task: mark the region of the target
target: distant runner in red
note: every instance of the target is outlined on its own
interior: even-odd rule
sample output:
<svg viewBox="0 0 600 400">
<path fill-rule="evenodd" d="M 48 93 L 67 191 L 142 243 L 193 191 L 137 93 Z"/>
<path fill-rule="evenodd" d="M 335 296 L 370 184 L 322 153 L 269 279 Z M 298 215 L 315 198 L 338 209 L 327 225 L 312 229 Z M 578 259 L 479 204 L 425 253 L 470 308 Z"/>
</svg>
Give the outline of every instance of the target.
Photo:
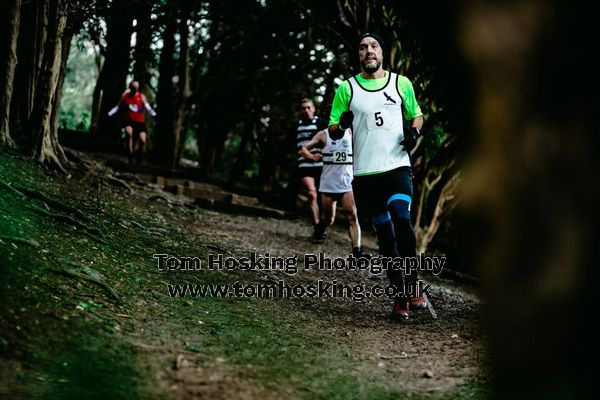
<svg viewBox="0 0 600 400">
<path fill-rule="evenodd" d="M 122 94 L 119 104 L 109 111 L 107 115 L 112 116 L 118 113 L 121 121 L 121 127 L 127 136 L 128 152 L 129 163 L 132 163 L 134 154 L 136 154 L 137 161 L 139 162 L 145 150 L 145 146 L 147 137 L 147 129 L 144 118 L 143 107 L 147 110 L 153 118 L 157 114 L 152 108 L 145 97 L 139 90 L 139 81 L 132 81 L 129 86 L 129 89 Z"/>
</svg>

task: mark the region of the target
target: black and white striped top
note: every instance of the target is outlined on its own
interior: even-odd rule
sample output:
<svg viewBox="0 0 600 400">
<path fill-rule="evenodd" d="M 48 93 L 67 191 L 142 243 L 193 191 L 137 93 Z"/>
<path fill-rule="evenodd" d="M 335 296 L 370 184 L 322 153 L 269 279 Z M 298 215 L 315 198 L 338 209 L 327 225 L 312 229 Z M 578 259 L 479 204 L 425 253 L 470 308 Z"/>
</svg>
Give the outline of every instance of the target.
<svg viewBox="0 0 600 400">
<path fill-rule="evenodd" d="M 299 120 L 296 126 L 297 148 L 299 150 L 315 136 L 320 131 L 328 127 L 327 121 L 320 117 L 316 116 L 310 121 Z M 307 159 L 299 155 L 298 160 L 298 165 L 300 168 L 305 167 L 322 167 L 322 161 L 315 161 Z M 321 148 L 313 148 L 310 153 L 321 153 Z"/>
</svg>

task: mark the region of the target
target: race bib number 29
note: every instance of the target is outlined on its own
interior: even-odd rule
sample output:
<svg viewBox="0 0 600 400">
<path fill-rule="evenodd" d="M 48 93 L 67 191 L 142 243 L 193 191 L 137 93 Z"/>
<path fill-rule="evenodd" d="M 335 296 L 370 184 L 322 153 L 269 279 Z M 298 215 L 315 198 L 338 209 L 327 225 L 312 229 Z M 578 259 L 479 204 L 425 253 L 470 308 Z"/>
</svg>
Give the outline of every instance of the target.
<svg viewBox="0 0 600 400">
<path fill-rule="evenodd" d="M 331 154 L 333 154 L 333 163 L 343 163 L 348 162 L 348 154 L 344 151 L 335 151 Z"/>
</svg>

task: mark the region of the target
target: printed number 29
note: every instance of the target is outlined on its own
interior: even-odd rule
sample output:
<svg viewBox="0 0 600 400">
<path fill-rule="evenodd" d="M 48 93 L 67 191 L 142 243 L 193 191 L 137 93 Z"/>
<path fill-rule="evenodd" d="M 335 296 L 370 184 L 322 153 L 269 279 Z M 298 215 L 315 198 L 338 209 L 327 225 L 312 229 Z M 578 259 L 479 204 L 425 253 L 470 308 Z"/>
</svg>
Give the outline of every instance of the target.
<svg viewBox="0 0 600 400">
<path fill-rule="evenodd" d="M 335 159 L 334 162 L 345 162 L 347 158 L 347 156 L 345 152 L 335 152 L 334 155 Z"/>
<path fill-rule="evenodd" d="M 376 123 L 375 121 L 376 126 L 381 126 L 383 125 L 384 121 L 381 115 L 380 116 L 381 112 L 375 112 L 374 114 Z"/>
</svg>

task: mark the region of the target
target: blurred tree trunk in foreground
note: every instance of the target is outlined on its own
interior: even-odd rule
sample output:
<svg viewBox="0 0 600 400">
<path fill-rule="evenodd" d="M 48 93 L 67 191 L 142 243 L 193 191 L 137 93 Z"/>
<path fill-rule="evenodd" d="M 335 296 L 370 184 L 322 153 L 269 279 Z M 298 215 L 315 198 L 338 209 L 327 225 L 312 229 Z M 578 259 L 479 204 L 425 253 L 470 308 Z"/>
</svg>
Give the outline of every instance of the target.
<svg viewBox="0 0 600 400">
<path fill-rule="evenodd" d="M 595 295 L 597 278 L 598 220 L 600 160 L 596 151 L 600 147 L 595 110 L 595 92 L 587 81 L 597 74 L 598 65 L 584 49 L 593 49 L 592 14 L 580 15 L 580 4 L 538 2 L 472 2 L 462 17 L 461 38 L 464 51 L 473 66 L 477 100 L 473 110 L 479 136 L 475 144 L 471 166 L 465 176 L 465 210 L 474 216 L 471 226 L 464 232 L 476 257 L 473 261 L 480 269 L 488 302 L 488 319 L 498 398 L 524 399 L 537 398 L 593 398 L 596 391 L 596 369 L 586 366 L 593 358 L 597 335 L 592 325 L 597 313 Z"/>
</svg>

